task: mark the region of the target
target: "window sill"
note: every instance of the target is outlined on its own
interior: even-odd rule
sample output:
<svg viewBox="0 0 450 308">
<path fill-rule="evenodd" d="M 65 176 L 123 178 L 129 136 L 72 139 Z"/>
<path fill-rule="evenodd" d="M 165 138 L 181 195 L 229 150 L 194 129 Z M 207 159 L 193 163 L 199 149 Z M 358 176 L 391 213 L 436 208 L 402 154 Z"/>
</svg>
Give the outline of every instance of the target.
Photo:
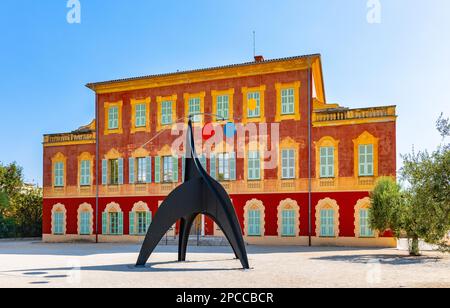
<svg viewBox="0 0 450 308">
<path fill-rule="evenodd" d="M 104 135 L 120 134 L 123 134 L 123 129 L 121 128 L 117 129 L 107 129 L 104 131 Z"/>
<path fill-rule="evenodd" d="M 286 114 L 276 115 L 275 122 L 279 122 L 291 120 L 298 121 L 302 120 L 300 114 L 295 114 L 296 113 L 292 114 Z"/>
<path fill-rule="evenodd" d="M 140 132 L 149 132 L 151 131 L 149 126 L 145 126 L 141 127 L 136 127 L 131 129 L 130 132 L 132 134 L 134 134 Z"/>
</svg>

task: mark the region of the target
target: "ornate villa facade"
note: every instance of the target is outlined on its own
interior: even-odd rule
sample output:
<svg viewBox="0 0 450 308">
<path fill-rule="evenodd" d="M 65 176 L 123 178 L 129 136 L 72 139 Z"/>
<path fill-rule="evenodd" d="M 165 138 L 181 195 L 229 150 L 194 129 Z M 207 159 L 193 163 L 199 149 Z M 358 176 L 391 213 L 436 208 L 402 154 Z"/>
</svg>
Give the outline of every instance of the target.
<svg viewBox="0 0 450 308">
<path fill-rule="evenodd" d="M 44 135 L 44 170 L 43 237 L 46 242 L 79 241 L 122 242 L 141 241 L 162 201 L 183 179 L 183 158 L 173 153 L 171 146 L 176 136 L 171 135 L 171 128 L 178 119 L 197 114 L 194 120 L 203 124 L 209 121 L 207 114 L 220 114 L 224 119 L 218 123 L 279 123 L 278 167 L 274 169 L 266 169 L 257 145 L 245 144 L 245 157 L 238 157 L 235 152 L 221 149 L 210 155 L 201 157 L 206 170 L 223 185 L 230 195 L 240 222 L 245 240 L 250 244 L 293 245 L 325 245 L 393 247 L 397 243 L 388 231 L 381 234 L 370 229 L 368 223 L 369 193 L 380 176 L 396 177 L 396 106 L 351 109 L 327 103 L 320 54 L 272 60 L 256 57 L 254 62 L 220 67 L 87 84 L 96 94 L 96 121 L 73 132 Z M 221 236 L 221 231 L 207 216 L 197 222 L 199 232 L 205 236 Z M 175 226 L 172 236 L 178 231 Z"/>
</svg>

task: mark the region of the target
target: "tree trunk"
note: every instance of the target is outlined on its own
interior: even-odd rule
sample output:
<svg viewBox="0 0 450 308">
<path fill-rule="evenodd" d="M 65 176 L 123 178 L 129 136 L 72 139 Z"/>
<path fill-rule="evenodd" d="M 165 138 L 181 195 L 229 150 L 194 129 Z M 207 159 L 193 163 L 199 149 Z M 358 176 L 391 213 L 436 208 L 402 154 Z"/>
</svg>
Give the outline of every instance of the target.
<svg viewBox="0 0 450 308">
<path fill-rule="evenodd" d="M 420 256 L 419 243 L 419 238 L 417 236 L 413 236 L 411 240 L 410 251 L 410 255 L 413 256 Z"/>
</svg>

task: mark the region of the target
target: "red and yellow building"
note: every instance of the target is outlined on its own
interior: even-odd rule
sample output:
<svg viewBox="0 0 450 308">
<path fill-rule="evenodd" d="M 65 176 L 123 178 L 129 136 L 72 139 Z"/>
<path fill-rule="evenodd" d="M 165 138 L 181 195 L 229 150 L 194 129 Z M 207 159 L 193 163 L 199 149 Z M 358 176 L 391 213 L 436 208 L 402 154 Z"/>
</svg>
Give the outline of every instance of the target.
<svg viewBox="0 0 450 308">
<path fill-rule="evenodd" d="M 44 135 L 44 172 L 43 239 L 50 242 L 86 240 L 94 241 L 97 235 L 100 242 L 141 241 L 146 230 L 163 199 L 182 181 L 183 166 L 182 158 L 173 153 L 171 146 L 176 137 L 171 134 L 172 123 L 191 114 L 201 113 L 196 119 L 203 124 L 209 121 L 206 114 L 222 114 L 228 123 L 279 123 L 278 168 L 265 169 L 258 145 L 246 144 L 243 158 L 225 148 L 202 160 L 208 171 L 221 182 L 232 198 L 246 241 L 251 244 L 296 245 L 308 245 L 310 238 L 312 245 L 395 246 L 396 242 L 389 233 L 381 234 L 368 229 L 367 215 L 370 204 L 368 196 L 379 176 L 396 176 L 396 106 L 351 109 L 326 102 L 320 54 L 265 61 L 258 56 L 253 62 L 236 65 L 88 84 L 95 93 L 97 121 L 70 133 Z M 220 236 L 221 232 L 209 218 L 203 218 L 199 223 L 204 236 Z"/>
</svg>

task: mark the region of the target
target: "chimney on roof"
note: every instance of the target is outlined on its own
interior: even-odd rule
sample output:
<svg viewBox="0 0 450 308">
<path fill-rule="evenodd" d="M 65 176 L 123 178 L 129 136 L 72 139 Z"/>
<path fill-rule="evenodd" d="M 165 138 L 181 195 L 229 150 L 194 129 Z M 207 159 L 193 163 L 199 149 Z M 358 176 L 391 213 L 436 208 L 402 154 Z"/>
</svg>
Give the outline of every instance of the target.
<svg viewBox="0 0 450 308">
<path fill-rule="evenodd" d="M 264 61 L 264 57 L 262 55 L 258 55 L 254 57 L 255 61 L 255 62 L 259 63 Z"/>
</svg>

